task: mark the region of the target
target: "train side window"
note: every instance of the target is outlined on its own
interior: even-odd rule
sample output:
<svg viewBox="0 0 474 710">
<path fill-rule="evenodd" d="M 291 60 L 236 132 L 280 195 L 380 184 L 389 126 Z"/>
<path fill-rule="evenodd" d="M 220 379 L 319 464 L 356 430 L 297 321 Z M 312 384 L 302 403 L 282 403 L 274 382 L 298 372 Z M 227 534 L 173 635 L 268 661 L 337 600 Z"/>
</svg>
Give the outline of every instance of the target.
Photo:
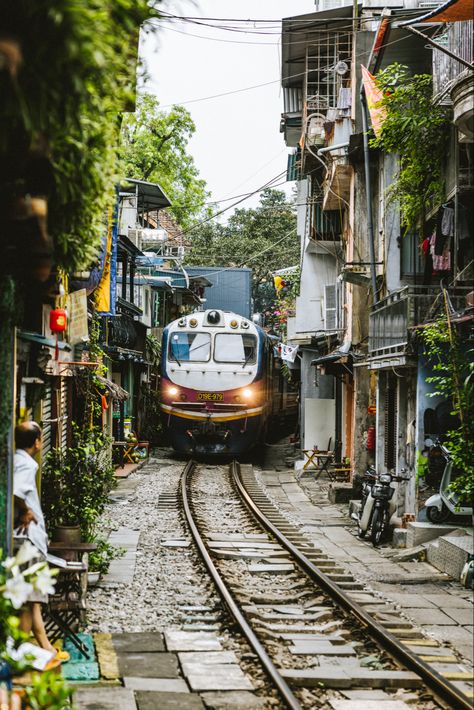
<svg viewBox="0 0 474 710">
<path fill-rule="evenodd" d="M 223 362 L 238 363 L 253 364 L 256 362 L 257 342 L 255 335 L 232 333 L 222 333 L 215 336 L 214 358 L 216 362 Z"/>
<path fill-rule="evenodd" d="M 169 359 L 173 361 L 182 362 L 206 362 L 210 360 L 211 341 L 211 337 L 209 333 L 193 332 L 178 332 L 171 335 L 169 351 Z"/>
</svg>

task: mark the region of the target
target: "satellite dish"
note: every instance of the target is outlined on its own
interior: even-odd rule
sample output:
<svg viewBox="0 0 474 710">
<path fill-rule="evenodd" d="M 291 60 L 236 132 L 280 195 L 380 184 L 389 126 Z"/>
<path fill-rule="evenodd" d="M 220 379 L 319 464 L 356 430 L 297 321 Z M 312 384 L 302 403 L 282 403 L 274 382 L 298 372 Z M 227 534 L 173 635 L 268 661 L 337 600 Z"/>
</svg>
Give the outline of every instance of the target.
<svg viewBox="0 0 474 710">
<path fill-rule="evenodd" d="M 335 65 L 334 69 L 337 74 L 341 76 L 345 75 L 349 70 L 349 68 L 348 64 L 344 61 L 340 61 Z"/>
</svg>

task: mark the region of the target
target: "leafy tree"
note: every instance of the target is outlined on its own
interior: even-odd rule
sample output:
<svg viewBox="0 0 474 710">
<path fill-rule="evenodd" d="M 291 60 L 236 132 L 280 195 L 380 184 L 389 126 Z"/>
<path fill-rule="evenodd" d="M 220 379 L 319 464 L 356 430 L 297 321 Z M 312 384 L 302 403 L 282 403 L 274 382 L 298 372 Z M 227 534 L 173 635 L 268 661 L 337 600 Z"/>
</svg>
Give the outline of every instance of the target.
<svg viewBox="0 0 474 710">
<path fill-rule="evenodd" d="M 272 275 L 274 271 L 299 263 L 299 244 L 296 234 L 296 217 L 293 203 L 287 200 L 284 191 L 267 189 L 262 192 L 259 206 L 255 208 L 237 209 L 225 225 L 213 222 L 208 222 L 193 229 L 190 234 L 191 242 L 191 251 L 186 263 L 190 265 L 199 265 L 233 267 L 247 267 L 252 269 L 252 295 L 254 299 L 256 310 L 264 310 L 274 298 L 273 280 Z"/>
<path fill-rule="evenodd" d="M 195 132 L 196 128 L 189 112 L 181 106 L 174 105 L 169 112 L 159 109 L 159 101 L 151 94 L 144 94 L 138 100 L 136 112 L 125 114 L 121 130 L 121 147 L 122 173 L 128 177 L 159 183 L 172 202 L 171 210 L 180 226 L 185 229 L 205 212 L 204 205 L 209 196 L 204 180 L 200 178 L 192 156 L 188 154 L 187 149 L 189 140 Z"/>
<path fill-rule="evenodd" d="M 432 203 L 442 201 L 443 193 L 442 171 L 447 141 L 449 123 L 447 108 L 432 103 L 432 77 L 428 75 L 419 75 L 411 76 L 407 67 L 395 62 L 377 75 L 377 82 L 383 93 L 383 99 L 378 103 L 387 111 L 380 135 L 371 141 L 371 145 L 389 153 L 397 153 L 400 157 L 399 175 L 390 187 L 388 193 L 389 197 L 399 202 L 403 226 L 407 229 L 415 229 L 424 223 L 425 215 Z"/>
</svg>

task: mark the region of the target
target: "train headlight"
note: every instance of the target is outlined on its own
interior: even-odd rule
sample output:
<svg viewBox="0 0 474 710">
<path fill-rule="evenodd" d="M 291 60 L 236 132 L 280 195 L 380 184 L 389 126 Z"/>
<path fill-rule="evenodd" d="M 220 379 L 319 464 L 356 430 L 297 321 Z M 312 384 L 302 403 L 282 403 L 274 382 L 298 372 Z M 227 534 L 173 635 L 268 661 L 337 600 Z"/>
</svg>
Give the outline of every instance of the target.
<svg viewBox="0 0 474 710">
<path fill-rule="evenodd" d="M 184 327 L 186 324 L 186 320 L 185 318 L 181 318 L 178 322 L 178 326 L 180 327 Z"/>
<path fill-rule="evenodd" d="M 234 319 L 230 321 L 230 327 L 234 329 L 238 327 L 238 321 Z"/>
<path fill-rule="evenodd" d="M 252 398 L 253 394 L 252 390 L 249 388 L 244 388 L 246 389 L 242 390 L 242 394 L 245 399 L 248 400 Z"/>
<path fill-rule="evenodd" d="M 187 399 L 187 395 L 185 394 L 180 394 L 179 399 L 182 401 L 186 401 Z"/>
<path fill-rule="evenodd" d="M 195 327 L 198 325 L 198 322 L 196 318 L 191 318 L 189 321 L 189 323 L 190 327 L 194 328 Z"/>
<path fill-rule="evenodd" d="M 239 395 L 235 395 L 234 397 L 234 401 L 238 403 L 240 403 L 242 401 L 242 397 Z"/>
<path fill-rule="evenodd" d="M 241 326 L 244 329 L 248 329 L 249 327 L 249 323 L 246 321 L 242 321 Z"/>
<path fill-rule="evenodd" d="M 177 387 L 170 387 L 168 390 L 168 394 L 171 396 L 175 396 L 177 395 L 179 390 L 178 389 Z"/>
</svg>

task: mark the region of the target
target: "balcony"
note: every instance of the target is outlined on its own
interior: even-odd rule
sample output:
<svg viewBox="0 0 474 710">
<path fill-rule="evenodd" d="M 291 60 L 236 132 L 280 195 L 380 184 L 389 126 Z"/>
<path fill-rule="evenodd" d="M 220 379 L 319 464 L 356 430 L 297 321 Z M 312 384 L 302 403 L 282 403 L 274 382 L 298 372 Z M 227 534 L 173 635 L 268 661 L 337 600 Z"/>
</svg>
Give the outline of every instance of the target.
<svg viewBox="0 0 474 710">
<path fill-rule="evenodd" d="M 439 287 L 413 286 L 408 286 L 392 293 L 373 307 L 369 317 L 369 358 L 376 358 L 387 356 L 405 356 L 407 352 L 411 328 L 424 322 L 434 319 L 438 315 L 444 312 L 444 302 L 442 292 Z M 453 307 L 457 311 L 463 310 L 466 306 L 466 296 L 469 292 L 469 287 L 459 287 L 449 290 L 449 297 Z"/>
<path fill-rule="evenodd" d="M 473 95 L 474 89 L 472 73 L 461 63 L 453 59 L 441 51 L 434 49 L 433 54 L 433 87 L 435 100 L 443 104 L 453 105 L 454 117 L 454 122 L 465 137 L 465 140 L 473 140 L 474 133 L 473 118 Z M 437 39 L 438 43 L 450 50 L 467 62 L 471 62 L 474 50 L 474 42 L 473 37 L 474 21 L 454 22 L 448 26 L 446 32 Z"/>
</svg>

